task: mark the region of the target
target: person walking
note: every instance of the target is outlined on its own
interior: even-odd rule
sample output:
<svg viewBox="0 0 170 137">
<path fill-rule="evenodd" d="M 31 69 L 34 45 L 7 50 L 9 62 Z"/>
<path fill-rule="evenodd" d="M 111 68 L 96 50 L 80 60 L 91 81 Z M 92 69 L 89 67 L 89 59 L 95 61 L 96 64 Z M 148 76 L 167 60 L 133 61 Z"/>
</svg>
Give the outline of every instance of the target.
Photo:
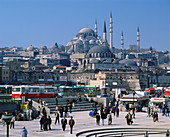
<svg viewBox="0 0 170 137">
<path fill-rule="evenodd" d="M 50 131 L 51 129 L 51 125 L 52 121 L 50 116 L 48 116 L 48 125 Z"/>
<path fill-rule="evenodd" d="M 60 115 L 60 117 L 63 117 L 64 107 L 62 104 L 59 109 Z"/>
<path fill-rule="evenodd" d="M 116 117 L 119 117 L 119 108 L 117 106 L 115 110 L 116 114 Z"/>
<path fill-rule="evenodd" d="M 13 116 L 10 122 L 10 130 L 12 126 L 14 130 L 15 117 L 16 116 Z"/>
<path fill-rule="evenodd" d="M 67 123 L 67 118 L 66 120 L 65 115 L 61 121 L 63 131 L 65 131 L 65 130 Z"/>
<path fill-rule="evenodd" d="M 113 106 L 111 111 L 113 114 L 114 117 L 115 115 L 115 106 Z"/>
<path fill-rule="evenodd" d="M 73 101 L 70 101 L 69 105 L 70 113 L 72 113 L 72 107 Z"/>
<path fill-rule="evenodd" d="M 58 120 L 58 125 L 60 123 L 59 120 L 59 113 L 57 111 L 55 114 L 56 119 L 55 120 L 55 126 Z"/>
<path fill-rule="evenodd" d="M 68 108 L 67 104 L 64 108 L 64 111 L 65 115 L 63 116 L 67 117 L 68 113 Z"/>
<path fill-rule="evenodd" d="M 44 120 L 44 116 L 42 116 L 40 120 L 40 129 L 43 130 L 44 122 L 43 124 Z"/>
<path fill-rule="evenodd" d="M 80 92 L 78 96 L 79 102 L 81 102 L 81 96 Z"/>
<path fill-rule="evenodd" d="M 125 116 L 127 124 L 128 125 L 130 125 L 129 118 L 129 114 L 128 112 L 126 116 Z"/>
<path fill-rule="evenodd" d="M 112 117 L 110 112 L 108 115 L 108 125 L 111 125 L 112 123 Z"/>
<path fill-rule="evenodd" d="M 38 106 L 38 118 L 40 116 L 40 112 L 41 110 L 40 106 Z"/>
<path fill-rule="evenodd" d="M 46 116 L 44 116 L 43 123 L 43 127 L 44 131 L 48 131 L 47 127 L 48 123 L 48 120 Z"/>
<path fill-rule="evenodd" d="M 107 117 L 107 113 L 106 115 L 104 112 L 102 112 L 101 117 L 102 121 L 102 125 L 104 125 L 104 119 L 108 118 Z"/>
<path fill-rule="evenodd" d="M 70 134 L 72 134 L 73 127 L 75 124 L 75 122 L 72 116 L 71 117 L 70 121 L 69 119 L 70 130 Z"/>
<path fill-rule="evenodd" d="M 96 115 L 96 124 L 99 125 L 100 125 L 100 116 L 98 112 Z"/>
<path fill-rule="evenodd" d="M 25 125 L 21 130 L 20 133 L 20 137 L 27 137 L 28 132 L 26 128 L 25 129 Z"/>
</svg>

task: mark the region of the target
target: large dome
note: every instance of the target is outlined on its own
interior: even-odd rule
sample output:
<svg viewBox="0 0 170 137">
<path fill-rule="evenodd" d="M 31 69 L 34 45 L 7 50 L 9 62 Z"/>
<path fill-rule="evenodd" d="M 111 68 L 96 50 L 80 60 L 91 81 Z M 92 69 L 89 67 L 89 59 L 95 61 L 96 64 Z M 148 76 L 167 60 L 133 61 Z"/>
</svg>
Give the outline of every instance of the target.
<svg viewBox="0 0 170 137">
<path fill-rule="evenodd" d="M 95 53 L 112 53 L 109 48 L 109 47 L 101 45 L 99 46 L 95 46 L 89 50 L 88 54 Z"/>
<path fill-rule="evenodd" d="M 79 33 L 93 33 L 95 32 L 91 29 L 87 27 L 82 29 L 81 29 Z"/>
</svg>

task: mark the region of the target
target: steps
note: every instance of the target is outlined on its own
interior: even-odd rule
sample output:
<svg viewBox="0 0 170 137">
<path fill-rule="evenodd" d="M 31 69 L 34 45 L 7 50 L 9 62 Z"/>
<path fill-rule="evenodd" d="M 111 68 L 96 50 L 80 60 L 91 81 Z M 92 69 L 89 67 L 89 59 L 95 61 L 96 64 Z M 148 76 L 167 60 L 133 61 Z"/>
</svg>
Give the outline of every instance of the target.
<svg viewBox="0 0 170 137">
<path fill-rule="evenodd" d="M 92 109 L 92 107 L 94 103 L 89 103 L 91 102 L 85 101 L 82 97 L 82 101 L 78 103 L 75 103 L 74 107 L 72 107 L 72 112 L 83 111 L 88 111 L 91 107 Z M 55 101 L 51 102 L 53 101 L 46 101 L 47 106 L 46 104 L 46 106 L 50 109 L 50 113 L 53 114 L 55 113 L 55 107 L 56 109 Z M 60 108 L 61 105 L 66 106 L 67 103 L 66 100 L 69 99 L 70 101 L 74 99 L 73 98 L 66 98 L 62 99 L 64 98 L 60 99 L 59 97 L 58 101 L 58 105 Z M 98 108 L 100 107 L 98 106 L 97 106 Z M 69 111 L 69 106 L 68 109 Z"/>
</svg>

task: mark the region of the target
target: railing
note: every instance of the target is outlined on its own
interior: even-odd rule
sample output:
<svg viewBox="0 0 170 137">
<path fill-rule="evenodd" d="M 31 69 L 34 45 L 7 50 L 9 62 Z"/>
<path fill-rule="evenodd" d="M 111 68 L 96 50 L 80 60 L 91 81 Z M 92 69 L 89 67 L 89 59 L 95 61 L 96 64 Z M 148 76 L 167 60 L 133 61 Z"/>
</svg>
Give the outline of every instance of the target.
<svg viewBox="0 0 170 137">
<path fill-rule="evenodd" d="M 76 134 L 76 137 L 84 136 L 89 137 L 93 136 L 98 137 L 117 137 L 134 136 L 140 136 L 149 137 L 149 135 L 157 135 L 162 136 L 169 137 L 169 129 L 157 128 L 107 128 L 105 129 L 98 129 L 83 131 Z"/>
</svg>

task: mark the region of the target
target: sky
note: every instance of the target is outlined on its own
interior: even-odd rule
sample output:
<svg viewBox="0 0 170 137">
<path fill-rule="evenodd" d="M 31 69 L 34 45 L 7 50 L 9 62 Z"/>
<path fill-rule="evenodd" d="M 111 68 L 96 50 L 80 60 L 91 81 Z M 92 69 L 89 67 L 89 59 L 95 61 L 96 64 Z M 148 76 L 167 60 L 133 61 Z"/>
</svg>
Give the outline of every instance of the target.
<svg viewBox="0 0 170 137">
<path fill-rule="evenodd" d="M 170 0 L 0 0 L 0 47 L 8 47 L 19 46 L 25 48 L 31 45 L 38 47 L 45 45 L 45 46 L 49 47 L 55 43 L 65 45 L 73 39 L 78 33 L 82 28 L 87 27 L 94 29 L 95 19 L 97 20 L 98 28 L 98 35 L 103 36 L 103 32 L 104 20 L 106 20 L 107 38 L 109 42 L 109 30 L 110 12 L 112 12 L 113 20 L 113 46 L 117 48 L 121 48 L 121 34 L 123 30 L 124 36 L 124 47 L 127 48 L 131 45 L 136 44 L 137 34 L 137 28 L 139 25 L 140 33 L 140 48 L 147 48 L 152 47 L 159 51 L 164 50 L 170 50 Z"/>
</svg>

